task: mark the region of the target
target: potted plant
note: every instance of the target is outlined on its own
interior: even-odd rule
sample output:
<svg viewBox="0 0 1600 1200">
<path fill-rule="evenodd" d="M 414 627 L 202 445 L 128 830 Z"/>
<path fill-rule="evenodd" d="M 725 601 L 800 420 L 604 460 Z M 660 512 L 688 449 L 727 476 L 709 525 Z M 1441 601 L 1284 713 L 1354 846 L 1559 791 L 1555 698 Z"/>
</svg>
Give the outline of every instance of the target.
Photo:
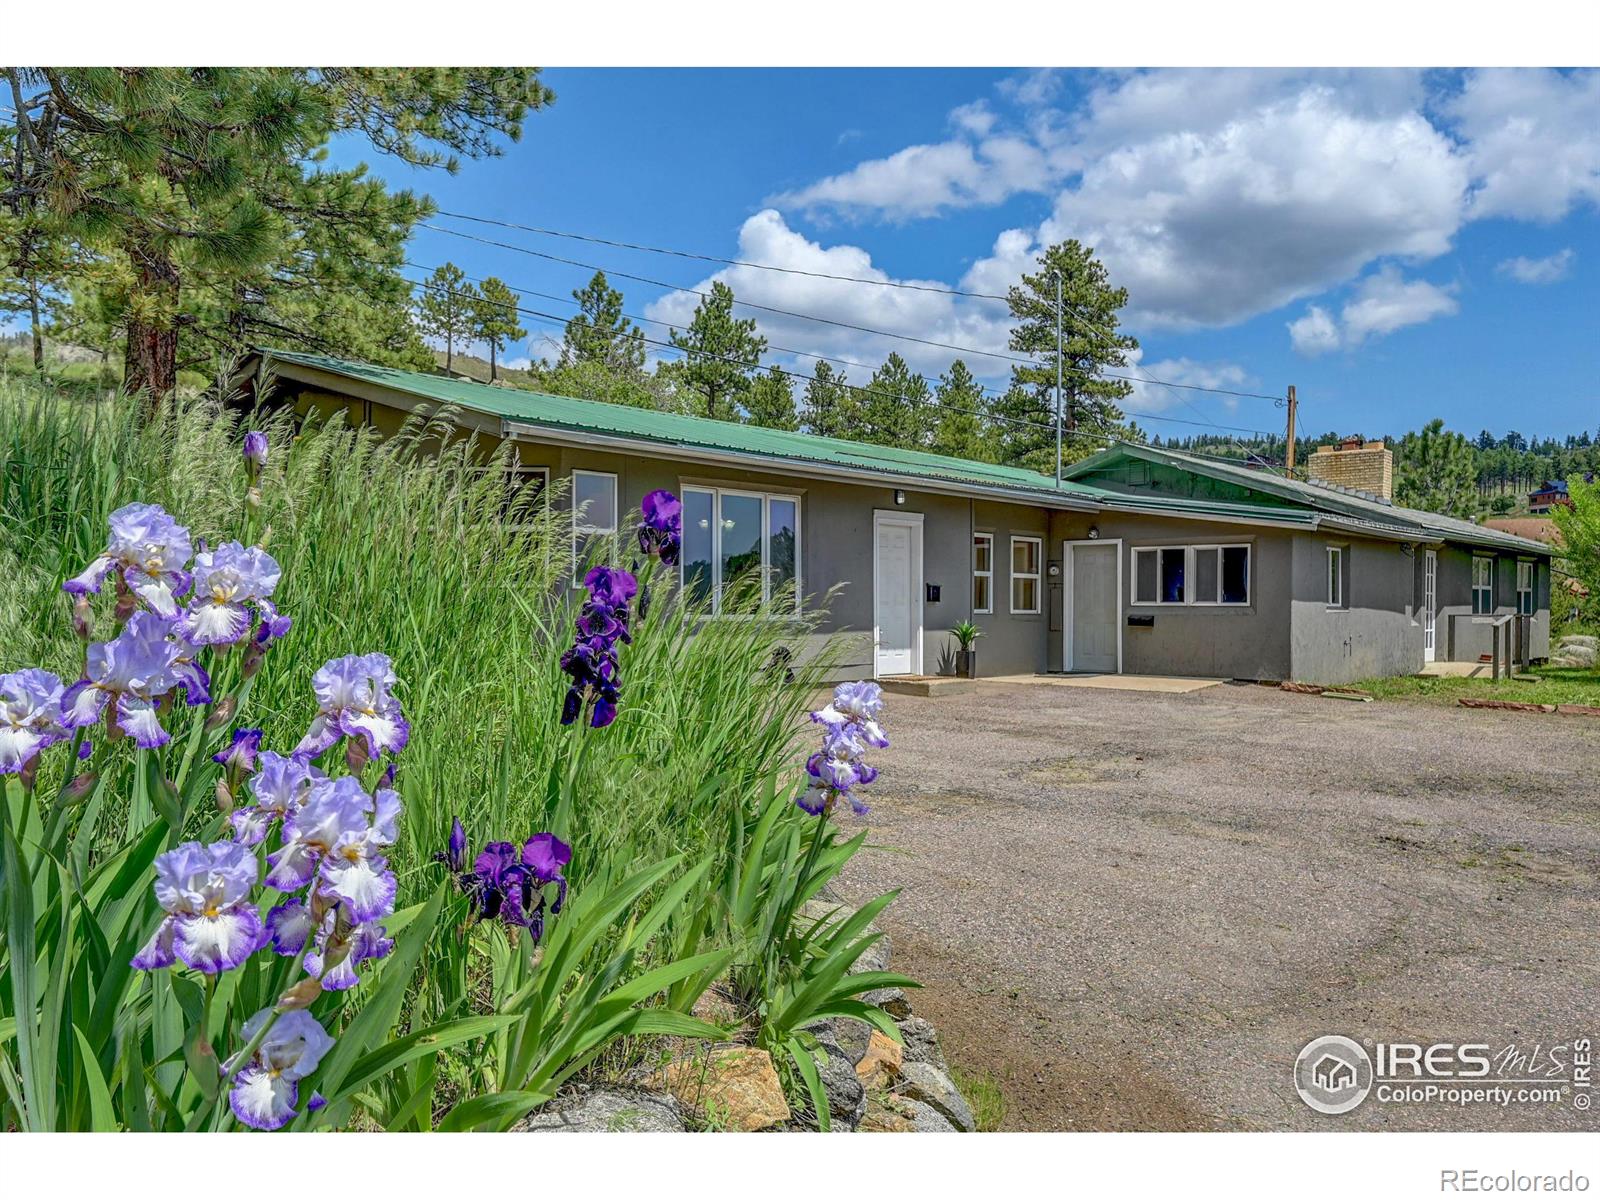
<svg viewBox="0 0 1600 1200">
<path fill-rule="evenodd" d="M 982 635 L 982 631 L 970 620 L 965 620 L 951 628 L 951 633 L 956 639 L 959 645 L 959 651 L 957 655 L 957 674 L 970 679 L 976 678 L 976 655 L 974 647 L 976 640 Z"/>
</svg>

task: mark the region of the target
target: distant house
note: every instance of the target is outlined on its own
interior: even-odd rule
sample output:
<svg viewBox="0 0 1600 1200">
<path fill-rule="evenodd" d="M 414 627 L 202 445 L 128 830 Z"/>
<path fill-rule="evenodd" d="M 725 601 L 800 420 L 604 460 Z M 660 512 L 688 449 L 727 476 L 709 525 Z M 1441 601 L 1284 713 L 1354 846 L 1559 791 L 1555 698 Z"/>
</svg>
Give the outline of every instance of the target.
<svg viewBox="0 0 1600 1200">
<path fill-rule="evenodd" d="M 1530 514 L 1546 514 L 1556 505 L 1570 506 L 1571 502 L 1566 479 L 1546 480 L 1539 487 L 1529 494 L 1528 500 Z"/>
<path fill-rule="evenodd" d="M 451 407 L 456 424 L 493 444 L 513 443 L 519 475 L 568 483 L 560 503 L 571 508 L 574 556 L 587 538 L 614 534 L 649 490 L 668 487 L 683 496 L 685 521 L 679 585 L 717 605 L 725 589 L 749 571 L 769 594 L 792 582 L 801 608 L 836 587 L 822 632 L 849 634 L 840 676 L 916 675 L 933 670 L 950 626 L 970 618 L 984 631 L 980 661 L 987 675 L 1051 672 L 1137 673 L 1333 683 L 1418 671 L 1432 660 L 1476 661 L 1491 645 L 1486 616 L 1528 615 L 1532 658 L 1548 655 L 1551 548 L 1539 541 L 1400 506 L 1361 487 L 1296 481 L 1267 470 L 1121 441 L 1068 468 L 1062 481 L 1028 470 L 696 417 L 516 390 L 288 351 L 265 351 L 279 383 L 271 401 L 395 433 L 412 413 Z"/>
</svg>

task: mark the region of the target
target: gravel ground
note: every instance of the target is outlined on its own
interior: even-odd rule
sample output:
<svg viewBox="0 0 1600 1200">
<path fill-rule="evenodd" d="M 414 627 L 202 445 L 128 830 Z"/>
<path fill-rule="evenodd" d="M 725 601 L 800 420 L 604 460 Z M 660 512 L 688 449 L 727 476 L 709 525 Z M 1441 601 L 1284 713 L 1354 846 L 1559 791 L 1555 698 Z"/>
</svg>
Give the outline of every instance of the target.
<svg viewBox="0 0 1600 1200">
<path fill-rule="evenodd" d="M 1572 1104 L 1453 1107 L 1368 1101 L 1347 1116 L 1320 1116 L 1303 1105 L 1292 1087 L 1293 1058 L 1311 1037 L 1337 1032 L 1364 1041 L 1471 1041 L 1530 1050 L 1600 1033 L 1600 719 L 1436 709 L 1403 702 L 1352 704 L 1237 684 L 1179 696 L 989 683 L 973 694 L 935 699 L 889 696 L 885 716 L 895 746 L 879 756 L 868 849 L 853 862 L 845 889 L 858 900 L 894 886 L 904 890 L 881 922 L 895 936 L 895 967 L 924 982 L 915 1009 L 935 1022 L 958 1068 L 992 1073 L 1008 1097 L 1007 1127 L 1025 1129 L 1597 1129 L 1600 1119 Z"/>
</svg>

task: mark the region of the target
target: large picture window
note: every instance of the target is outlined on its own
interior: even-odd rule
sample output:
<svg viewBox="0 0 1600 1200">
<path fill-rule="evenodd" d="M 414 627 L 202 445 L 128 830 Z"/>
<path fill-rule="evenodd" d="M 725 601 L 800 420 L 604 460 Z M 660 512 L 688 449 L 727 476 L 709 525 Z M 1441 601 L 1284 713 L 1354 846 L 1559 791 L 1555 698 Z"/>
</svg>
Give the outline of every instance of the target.
<svg viewBox="0 0 1600 1200">
<path fill-rule="evenodd" d="M 972 574 L 973 578 L 972 609 L 973 614 L 991 614 L 993 610 L 993 558 L 994 536 L 988 533 L 975 533 L 973 539 L 973 551 Z"/>
<path fill-rule="evenodd" d="M 1040 597 L 1042 538 L 1017 536 L 1011 539 L 1011 613 L 1019 615 L 1039 614 L 1040 610 Z"/>
<path fill-rule="evenodd" d="M 572 474 L 572 493 L 571 497 L 573 530 L 572 540 L 574 585 L 581 583 L 582 568 L 597 540 L 616 538 L 618 517 L 617 476 L 611 473 L 575 470 Z"/>
<path fill-rule="evenodd" d="M 1494 613 L 1494 589 L 1493 584 L 1494 562 L 1492 558 L 1475 556 L 1472 561 L 1472 612 L 1476 615 L 1488 615 Z"/>
<path fill-rule="evenodd" d="M 798 497 L 730 489 L 683 487 L 683 535 L 679 579 L 687 594 L 698 600 L 711 599 L 713 610 L 720 612 L 726 600 L 758 598 L 768 604 L 788 585 L 794 588 L 794 611 L 800 612 L 800 517 Z"/>
<path fill-rule="evenodd" d="M 1133 603 L 1137 605 L 1181 605 L 1246 606 L 1250 603 L 1251 573 L 1251 547 L 1247 544 L 1220 545 L 1137 547 L 1133 550 Z"/>
</svg>

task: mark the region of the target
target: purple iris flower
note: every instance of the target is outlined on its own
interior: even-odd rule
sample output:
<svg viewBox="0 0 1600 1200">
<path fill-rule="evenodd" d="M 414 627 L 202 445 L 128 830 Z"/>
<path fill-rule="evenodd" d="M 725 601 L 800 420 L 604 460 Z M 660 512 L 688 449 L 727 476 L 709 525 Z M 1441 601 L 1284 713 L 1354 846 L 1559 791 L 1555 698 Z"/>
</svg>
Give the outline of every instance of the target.
<svg viewBox="0 0 1600 1200">
<path fill-rule="evenodd" d="M 195 645 L 232 645 L 244 639 L 251 629 L 251 611 L 270 597 L 281 577 L 280 565 L 259 546 L 246 547 L 232 540 L 212 551 L 203 551 L 196 556 L 193 574 L 194 594 L 178 622 L 179 631 Z"/>
<path fill-rule="evenodd" d="M 454 817 L 448 838 L 446 851 L 434 855 L 434 860 L 445 863 L 451 872 L 458 874 L 464 871 L 467 847 L 467 836 L 464 826 L 459 817 Z"/>
<path fill-rule="evenodd" d="M 283 892 L 299 890 L 311 881 L 320 864 L 346 835 L 366 833 L 375 804 L 355 777 L 345 776 L 336 779 L 313 779 L 309 797 L 283 820 L 283 846 L 267 858 L 269 871 L 265 882 Z"/>
<path fill-rule="evenodd" d="M 243 439 L 243 456 L 253 479 L 265 465 L 268 459 L 269 447 L 267 435 L 260 431 L 248 431 Z"/>
<path fill-rule="evenodd" d="M 62 698 L 62 723 L 69 728 L 85 727 L 96 722 L 113 699 L 116 726 L 145 749 L 163 746 L 171 737 L 159 722 L 158 703 L 162 697 L 189 678 L 181 661 L 185 648 L 168 637 L 169 623 L 151 613 L 137 612 L 114 640 L 90 645 L 86 658 L 87 676 L 67 689 Z"/>
<path fill-rule="evenodd" d="M 281 613 L 270 600 L 263 598 L 255 604 L 259 620 L 254 637 L 256 642 L 263 647 L 267 646 L 286 635 L 292 626 L 292 618 Z"/>
<path fill-rule="evenodd" d="M 590 726 L 601 729 L 614 721 L 620 699 L 616 643 L 631 641 L 628 626 L 630 601 L 638 592 L 638 580 L 628 571 L 598 565 L 587 574 L 584 581 L 589 595 L 577 618 L 577 639 L 561 660 L 561 669 L 572 678 L 560 718 L 563 726 L 574 722 L 590 706 Z"/>
<path fill-rule="evenodd" d="M 571 860 L 571 848 L 551 833 L 541 833 L 529 838 L 520 849 L 510 841 L 489 842 L 473 861 L 471 870 L 458 873 L 458 886 L 471 898 L 479 920 L 499 919 L 510 925 L 527 928 L 536 942 L 542 937 L 545 906 L 544 887 L 556 883 L 559 895 L 549 909 L 552 915 L 559 913 L 566 900 L 567 884 L 561 869 Z M 442 856 L 446 862 L 465 861 L 465 835 L 463 829 L 459 857 Z M 457 854 L 453 832 L 450 856 Z"/>
<path fill-rule="evenodd" d="M 384 752 L 397 753 L 404 749 L 409 737 L 409 726 L 404 717 L 399 700 L 389 693 L 397 680 L 389 656 L 376 653 L 365 655 L 353 655 L 329 661 L 313 676 L 313 689 L 320 705 L 317 713 L 294 753 L 303 758 L 315 758 L 345 737 L 363 737 L 369 755 L 374 759 Z"/>
<path fill-rule="evenodd" d="M 638 540 L 642 552 L 658 558 L 664 565 L 675 566 L 679 559 L 682 533 L 682 501 L 667 488 L 650 492 L 643 498 L 641 509 L 643 519 L 638 529 Z"/>
<path fill-rule="evenodd" d="M 353 987 L 360 981 L 356 969 L 361 963 L 386 957 L 392 950 L 394 943 L 378 920 L 352 924 L 347 909 L 336 905 L 325 914 L 313 947 L 306 955 L 303 964 L 308 974 L 318 979 L 324 991 L 343 991 Z"/>
<path fill-rule="evenodd" d="M 99 592 L 106 576 L 116 569 L 123 584 L 153 611 L 166 618 L 177 615 L 176 599 L 187 591 L 191 580 L 185 570 L 193 549 L 189 533 L 158 505 L 134 503 L 115 510 L 110 517 L 110 537 L 106 551 L 96 557 L 82 573 L 63 584 L 63 590 L 75 595 Z"/>
<path fill-rule="evenodd" d="M 263 734 L 261 729 L 241 728 L 234 731 L 230 745 L 212 756 L 214 762 L 226 766 L 230 773 L 245 773 L 254 770 Z"/>
<path fill-rule="evenodd" d="M 600 602 L 625 611 L 629 602 L 636 594 L 638 589 L 637 580 L 633 574 L 625 570 L 602 565 L 593 568 L 585 575 L 584 584 L 589 593 L 591 601 Z"/>
<path fill-rule="evenodd" d="M 811 714 L 812 720 L 823 727 L 821 748 L 807 759 L 806 768 L 810 781 L 808 789 L 796 801 L 803 810 L 814 815 L 829 813 L 839 800 L 847 800 L 859 816 L 869 811 L 854 789 L 874 782 L 879 772 L 864 760 L 870 747 L 888 747 L 888 740 L 877 720 L 882 710 L 881 688 L 869 681 L 841 684 L 836 688 L 830 704 Z"/>
<path fill-rule="evenodd" d="M 19 774 L 45 748 L 70 736 L 61 721 L 61 707 L 64 690 L 60 678 L 42 669 L 30 668 L 0 676 L 0 774 Z"/>
<path fill-rule="evenodd" d="M 310 1014 L 302 1009 L 279 1014 L 249 1062 L 241 1066 L 235 1057 L 224 1064 L 225 1072 L 239 1068 L 229 1092 L 229 1105 L 236 1118 L 248 1127 L 268 1131 L 281 1128 L 295 1117 L 299 1082 L 312 1074 L 335 1041 Z M 262 1009 L 243 1024 L 240 1037 L 248 1044 L 272 1017 L 272 1009 Z"/>
<path fill-rule="evenodd" d="M 229 817 L 237 838 L 242 844 L 253 847 L 261 843 L 275 822 L 286 819 L 299 809 L 309 794 L 314 780 L 326 778 L 302 759 L 263 750 L 260 754 L 260 768 L 250 777 L 249 785 L 256 804 L 235 809 Z"/>
<path fill-rule="evenodd" d="M 250 895 L 257 882 L 260 867 L 253 852 L 238 842 L 199 843 L 191 841 L 155 858 L 155 896 L 167 915 L 152 938 L 131 961 L 138 970 L 159 970 L 181 960 L 186 966 L 210 975 L 236 968 L 265 943 L 265 931 Z"/>
<path fill-rule="evenodd" d="M 539 833 L 528 839 L 523 848 L 521 857 L 522 865 L 531 872 L 534 884 L 539 887 L 554 883 L 558 884 L 558 897 L 550 907 L 553 914 L 560 912 L 567 896 L 567 883 L 560 869 L 571 861 L 572 849 L 551 833 Z"/>
<path fill-rule="evenodd" d="M 380 789 L 374 799 L 375 809 L 370 826 L 340 834 L 320 862 L 320 892 L 330 898 L 336 898 L 347 907 L 354 922 L 361 923 L 372 921 L 391 912 L 397 891 L 397 880 L 382 852 L 383 848 L 394 843 L 398 837 L 398 819 L 402 808 L 400 795 L 389 789 Z"/>
</svg>

